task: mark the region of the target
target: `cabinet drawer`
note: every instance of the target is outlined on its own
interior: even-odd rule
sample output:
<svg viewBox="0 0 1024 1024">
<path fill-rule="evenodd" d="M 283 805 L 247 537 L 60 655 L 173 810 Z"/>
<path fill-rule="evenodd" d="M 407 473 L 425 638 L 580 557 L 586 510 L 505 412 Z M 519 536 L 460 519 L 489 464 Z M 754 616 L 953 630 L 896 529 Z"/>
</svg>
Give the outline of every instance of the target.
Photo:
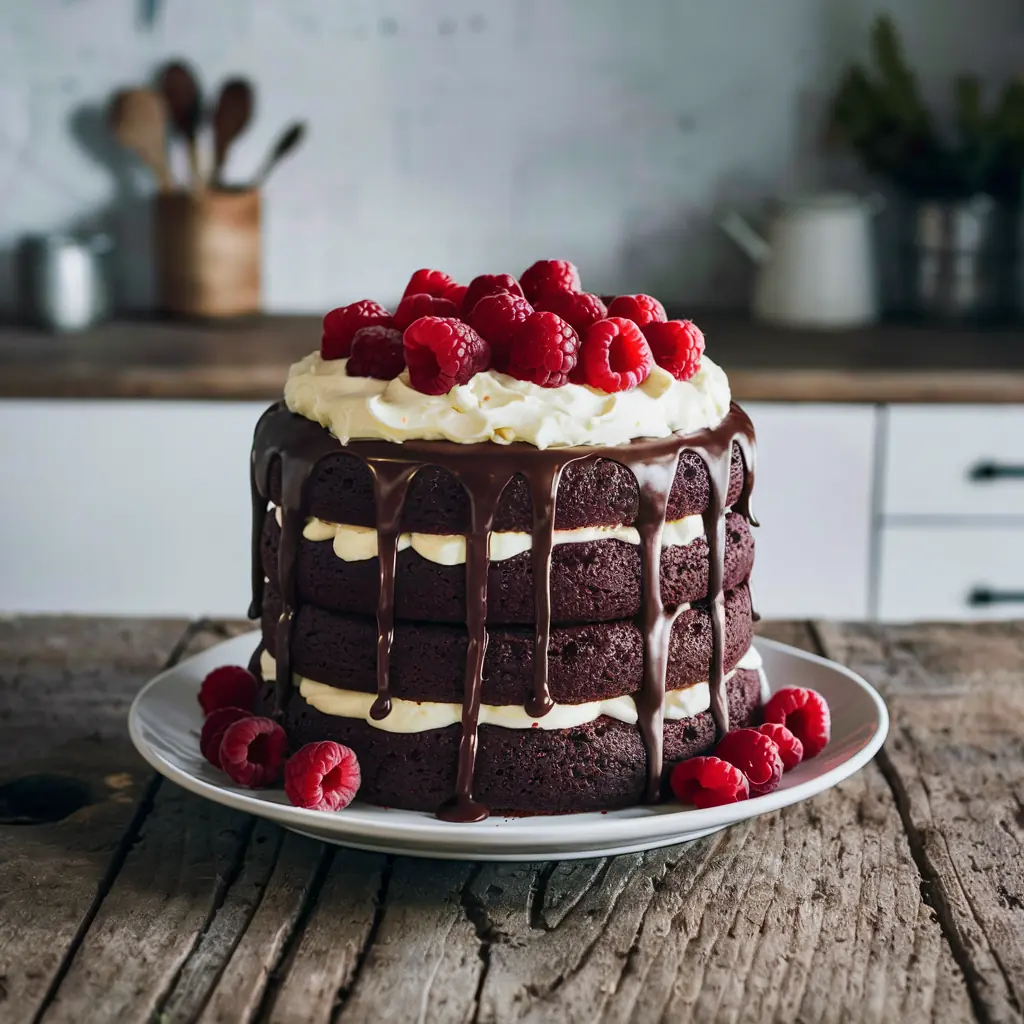
<svg viewBox="0 0 1024 1024">
<path fill-rule="evenodd" d="M 1024 526 L 909 526 L 891 525 L 883 528 L 881 540 L 881 568 L 878 616 L 883 620 L 972 619 L 1024 618 Z"/>
<path fill-rule="evenodd" d="M 894 406 L 887 412 L 887 438 L 882 511 L 888 515 L 1024 515 L 1024 406 L 945 406 L 929 407 Z"/>
</svg>

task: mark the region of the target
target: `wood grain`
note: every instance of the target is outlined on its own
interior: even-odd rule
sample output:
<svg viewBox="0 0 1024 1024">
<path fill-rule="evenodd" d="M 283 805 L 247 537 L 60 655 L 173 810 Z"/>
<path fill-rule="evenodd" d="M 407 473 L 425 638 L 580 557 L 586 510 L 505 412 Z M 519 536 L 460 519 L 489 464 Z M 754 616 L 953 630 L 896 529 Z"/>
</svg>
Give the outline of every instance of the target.
<svg viewBox="0 0 1024 1024">
<path fill-rule="evenodd" d="M 979 1017 L 986 1021 L 1018 1021 L 1024 1018 L 1024 624 L 944 625 L 895 627 L 818 625 L 824 651 L 862 673 L 887 697 L 894 725 L 880 761 L 898 797 L 929 900 L 941 917 L 955 955 L 964 968 Z"/>
<path fill-rule="evenodd" d="M 0 1019 L 9 1024 L 32 1021 L 59 980 L 68 956 L 99 906 L 136 827 L 137 812 L 151 776 L 128 742 L 125 726 L 128 704 L 143 681 L 178 656 L 185 632 L 185 622 L 41 618 L 0 620 Z M 41 788 L 23 785 L 16 803 L 11 794 L 19 779 L 50 778 L 58 791 L 74 782 L 85 789 L 88 802 L 62 820 L 36 824 L 7 824 L 32 820 L 48 808 L 35 802 Z"/>
<path fill-rule="evenodd" d="M 892 324 L 864 330 L 825 333 L 767 328 L 738 315 L 716 310 L 672 310 L 693 319 L 706 331 L 709 354 L 729 372 L 734 397 L 741 401 L 866 402 L 1024 402 L 1024 332 L 1019 325 L 985 329 Z M 0 327 L 0 397 L 164 398 L 273 400 L 279 397 L 289 364 L 318 346 L 321 318 L 310 316 L 259 317 L 220 325 L 148 321 L 115 321 L 74 336 L 49 336 L 24 327 Z"/>
</svg>

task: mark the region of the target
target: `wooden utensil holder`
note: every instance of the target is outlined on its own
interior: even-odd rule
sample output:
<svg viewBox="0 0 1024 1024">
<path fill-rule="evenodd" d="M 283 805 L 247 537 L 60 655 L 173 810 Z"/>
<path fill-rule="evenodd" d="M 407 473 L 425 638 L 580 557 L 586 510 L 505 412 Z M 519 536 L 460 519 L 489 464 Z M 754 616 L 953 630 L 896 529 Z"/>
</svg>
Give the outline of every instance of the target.
<svg viewBox="0 0 1024 1024">
<path fill-rule="evenodd" d="M 174 316 L 210 318 L 236 317 L 258 313 L 261 307 L 261 235 L 260 194 L 257 189 L 243 190 L 206 190 L 202 192 L 174 192 L 157 195 L 155 211 L 155 233 L 158 298 L 161 311 Z"/>
</svg>

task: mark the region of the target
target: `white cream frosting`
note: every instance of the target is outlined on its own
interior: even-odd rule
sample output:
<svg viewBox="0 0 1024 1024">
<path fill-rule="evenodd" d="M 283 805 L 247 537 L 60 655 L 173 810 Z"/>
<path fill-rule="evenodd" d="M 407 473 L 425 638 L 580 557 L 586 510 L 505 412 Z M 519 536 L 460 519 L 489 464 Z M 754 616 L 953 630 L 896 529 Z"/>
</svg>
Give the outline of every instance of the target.
<svg viewBox="0 0 1024 1024">
<path fill-rule="evenodd" d="M 347 360 L 323 360 L 316 351 L 291 366 L 284 392 L 288 409 L 329 429 L 343 444 L 353 439 L 380 439 L 395 442 L 417 439 L 470 443 L 490 441 L 501 444 L 525 442 L 540 448 L 587 445 L 618 445 L 640 437 L 663 437 L 679 431 L 686 434 L 718 425 L 728 412 L 731 395 L 726 373 L 705 355 L 698 373 L 690 381 L 680 381 L 656 365 L 645 382 L 636 388 L 611 394 L 571 383 L 559 388 L 545 388 L 493 371 L 478 372 L 467 384 L 454 387 L 445 395 L 424 395 L 411 387 L 407 371 L 392 381 L 346 375 Z"/>
<path fill-rule="evenodd" d="M 293 681 L 308 704 L 323 714 L 361 720 L 382 731 L 397 733 L 414 733 L 443 728 L 461 722 L 462 706 L 456 703 L 420 702 L 392 697 L 391 711 L 384 719 L 376 720 L 369 716 L 376 694 L 336 688 L 295 674 Z M 634 697 L 621 696 L 605 700 L 573 704 L 555 704 L 549 712 L 540 718 L 532 718 L 523 706 L 500 706 L 481 704 L 478 723 L 513 729 L 566 729 L 585 724 L 605 715 L 628 724 L 637 724 L 638 718 Z M 696 716 L 710 707 L 710 690 L 707 682 L 700 682 L 686 688 L 666 692 L 664 709 L 665 719 L 675 721 Z M 761 673 L 762 660 L 754 647 L 750 647 L 733 670 L 754 669 Z M 266 650 L 261 653 L 260 668 L 265 681 L 274 679 L 276 671 L 276 661 Z"/>
<path fill-rule="evenodd" d="M 311 516 L 303 528 L 303 538 L 316 542 L 331 542 L 336 556 L 347 562 L 367 560 L 376 557 L 378 552 L 377 532 L 374 528 L 333 523 Z M 407 532 L 399 535 L 398 551 L 411 548 L 428 561 L 449 566 L 464 564 L 466 560 L 466 541 L 464 535 L 454 535 Z M 593 541 L 618 540 L 634 545 L 640 545 L 639 531 L 633 526 L 617 525 L 553 531 L 553 545 Z M 532 534 L 524 532 L 492 532 L 489 536 L 489 558 L 494 561 L 505 560 L 532 548 Z M 704 535 L 703 519 L 699 514 L 666 523 L 662 536 L 663 547 L 685 545 Z M 279 526 L 282 518 L 280 508 L 276 508 L 275 513 Z"/>
</svg>

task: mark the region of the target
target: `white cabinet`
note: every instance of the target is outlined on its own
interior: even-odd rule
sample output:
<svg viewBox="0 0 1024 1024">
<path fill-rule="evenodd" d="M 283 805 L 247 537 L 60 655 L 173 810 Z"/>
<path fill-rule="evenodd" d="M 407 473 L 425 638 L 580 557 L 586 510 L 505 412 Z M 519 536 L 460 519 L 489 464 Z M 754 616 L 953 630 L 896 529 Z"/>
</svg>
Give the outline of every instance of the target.
<svg viewBox="0 0 1024 1024">
<path fill-rule="evenodd" d="M 883 458 L 881 479 L 877 605 L 872 612 L 885 621 L 1012 618 L 1024 616 L 1024 408 L 1017 406 L 938 405 L 926 406 L 895 406 L 884 411 L 881 427 Z"/>
<path fill-rule="evenodd" d="M 0 401 L 0 474 L 4 495 L 0 508 L 0 611 L 243 616 L 248 606 L 250 502 L 247 465 L 253 429 L 262 403 L 129 401 Z"/>
<path fill-rule="evenodd" d="M 0 403 L 0 475 L 5 487 L 0 509 L 0 611 L 242 616 L 248 605 L 250 514 L 247 469 L 252 430 L 264 403 L 124 401 L 7 401 Z M 753 505 L 764 526 L 757 533 L 756 594 L 764 616 L 863 618 L 867 613 L 872 457 L 875 412 L 870 407 L 750 405 L 758 437 L 759 467 Z"/>
<path fill-rule="evenodd" d="M 763 404 L 745 404 L 757 432 L 758 466 L 752 505 L 762 527 L 755 532 L 756 550 L 754 585 L 759 610 L 765 618 L 802 617 L 862 619 L 868 615 L 876 409 L 870 406 Z"/>
</svg>

